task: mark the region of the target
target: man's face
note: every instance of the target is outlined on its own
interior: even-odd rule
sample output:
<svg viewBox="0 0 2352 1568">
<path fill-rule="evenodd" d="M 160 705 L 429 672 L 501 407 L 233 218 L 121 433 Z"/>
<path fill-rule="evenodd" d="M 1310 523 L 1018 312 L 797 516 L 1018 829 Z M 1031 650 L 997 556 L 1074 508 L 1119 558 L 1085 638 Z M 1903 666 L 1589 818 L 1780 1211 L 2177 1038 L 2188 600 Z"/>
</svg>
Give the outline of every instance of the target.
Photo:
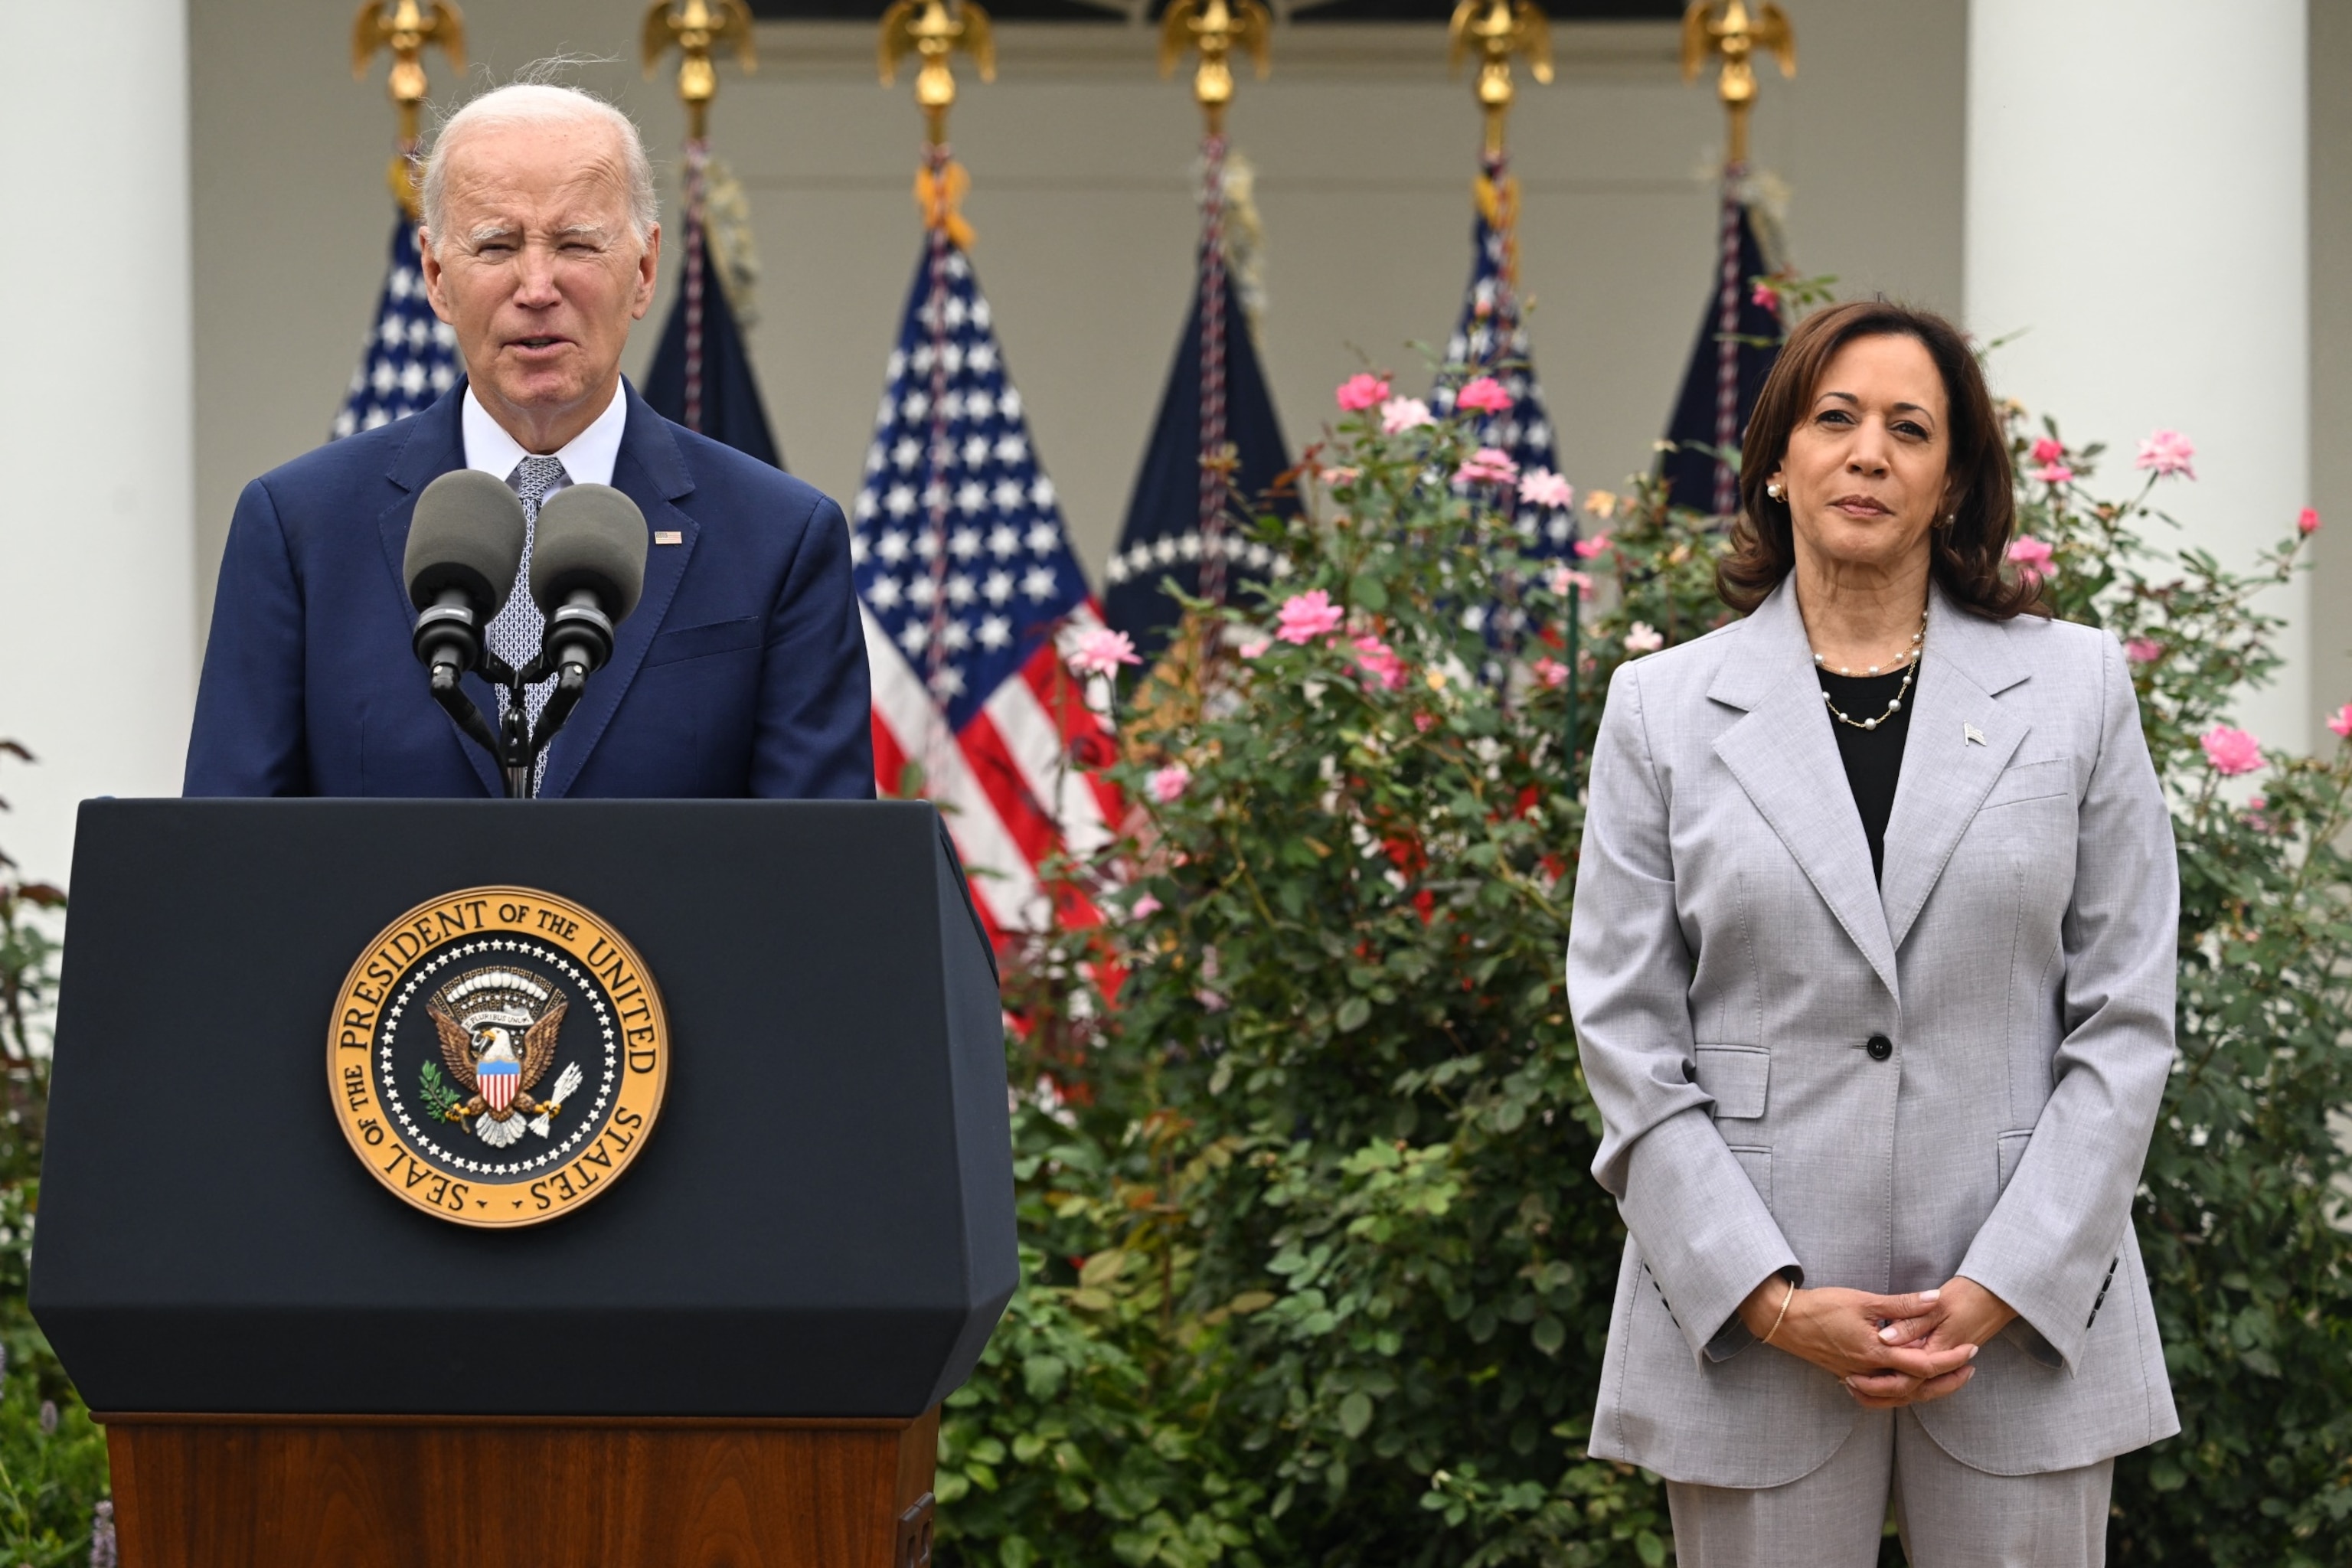
<svg viewBox="0 0 2352 1568">
<path fill-rule="evenodd" d="M 652 300 L 657 266 L 658 230 L 641 247 L 629 223 L 625 173 L 617 132 L 593 121 L 485 129 L 469 133 L 448 153 L 443 205 L 446 234 L 427 234 L 423 260 L 429 298 L 438 317 L 452 325 L 475 392 L 501 423 L 568 441 L 610 398 L 631 321 L 643 317 Z"/>
</svg>

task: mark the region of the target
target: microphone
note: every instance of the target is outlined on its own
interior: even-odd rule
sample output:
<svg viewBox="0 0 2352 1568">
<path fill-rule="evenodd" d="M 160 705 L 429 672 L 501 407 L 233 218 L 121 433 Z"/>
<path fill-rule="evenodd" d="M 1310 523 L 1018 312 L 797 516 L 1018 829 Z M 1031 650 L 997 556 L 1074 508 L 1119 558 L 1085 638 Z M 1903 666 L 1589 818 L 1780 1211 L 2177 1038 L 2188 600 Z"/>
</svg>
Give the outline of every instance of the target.
<svg viewBox="0 0 2352 1568">
<path fill-rule="evenodd" d="M 566 689 L 581 682 L 611 659 L 615 626 L 634 612 L 643 589 L 647 545 L 646 525 L 640 509 L 622 491 L 606 485 L 575 484 L 557 491 L 541 504 L 530 573 L 530 595 L 546 617 L 541 656 L 544 667 L 562 674 Z"/>
<path fill-rule="evenodd" d="M 525 544 L 528 525 L 520 501 L 503 481 L 479 471 L 463 468 L 440 476 L 424 489 L 415 505 L 404 557 L 404 574 L 412 605 L 418 612 L 411 642 L 416 657 L 429 668 L 435 694 L 456 693 L 458 678 L 482 664 L 484 635 L 514 586 Z"/>
</svg>

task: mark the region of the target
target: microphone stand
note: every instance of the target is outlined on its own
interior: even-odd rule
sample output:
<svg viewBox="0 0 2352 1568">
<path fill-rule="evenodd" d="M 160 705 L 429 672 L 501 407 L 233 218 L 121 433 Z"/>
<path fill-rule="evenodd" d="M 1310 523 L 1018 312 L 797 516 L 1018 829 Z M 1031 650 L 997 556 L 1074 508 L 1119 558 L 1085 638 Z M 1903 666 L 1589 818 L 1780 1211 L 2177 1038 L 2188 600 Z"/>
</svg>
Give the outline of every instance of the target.
<svg viewBox="0 0 2352 1568">
<path fill-rule="evenodd" d="M 588 667 L 575 657 L 551 663 L 546 650 L 520 670 L 485 649 L 478 666 L 485 678 L 506 689 L 509 700 L 495 734 L 479 708 L 461 688 L 461 672 L 455 664 L 436 663 L 431 669 L 430 690 L 435 700 L 451 716 L 464 734 L 488 753 L 499 765 L 508 799 L 533 798 L 536 763 L 575 709 L 584 692 Z M 526 689 L 553 674 L 558 682 L 536 727 L 530 722 Z"/>
</svg>

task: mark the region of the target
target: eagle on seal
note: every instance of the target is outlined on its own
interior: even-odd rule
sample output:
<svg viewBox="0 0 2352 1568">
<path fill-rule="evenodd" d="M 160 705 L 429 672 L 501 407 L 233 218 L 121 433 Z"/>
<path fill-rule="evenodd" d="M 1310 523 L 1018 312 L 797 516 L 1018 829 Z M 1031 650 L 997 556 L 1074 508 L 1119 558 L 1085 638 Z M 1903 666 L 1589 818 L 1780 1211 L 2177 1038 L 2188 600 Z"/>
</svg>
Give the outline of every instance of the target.
<svg viewBox="0 0 2352 1568">
<path fill-rule="evenodd" d="M 440 1038 L 442 1057 L 456 1082 L 471 1097 L 445 1113 L 454 1122 L 478 1121 L 475 1131 L 488 1143 L 501 1148 L 521 1137 L 528 1121 L 551 1117 L 562 1110 L 560 1100 L 540 1101 L 530 1093 L 553 1062 L 560 1026 L 568 1009 L 568 1001 L 559 998 L 521 1032 L 519 1052 L 513 1021 L 483 1017 L 470 1029 L 436 996 L 427 1005 Z M 520 1063 L 513 1097 L 504 1106 L 492 1105 L 481 1089 L 478 1063 Z"/>
</svg>

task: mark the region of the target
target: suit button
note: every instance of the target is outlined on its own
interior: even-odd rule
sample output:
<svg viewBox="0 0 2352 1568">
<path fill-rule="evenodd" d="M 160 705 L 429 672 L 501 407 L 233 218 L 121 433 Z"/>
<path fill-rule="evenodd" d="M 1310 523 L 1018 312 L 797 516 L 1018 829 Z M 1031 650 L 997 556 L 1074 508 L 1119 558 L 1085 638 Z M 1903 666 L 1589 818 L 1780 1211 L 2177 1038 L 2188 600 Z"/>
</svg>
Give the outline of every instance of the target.
<svg viewBox="0 0 2352 1568">
<path fill-rule="evenodd" d="M 1893 1043 L 1884 1035 L 1874 1035 L 1866 1041 L 1865 1049 L 1873 1060 L 1883 1062 L 1888 1059 L 1893 1053 Z"/>
</svg>

